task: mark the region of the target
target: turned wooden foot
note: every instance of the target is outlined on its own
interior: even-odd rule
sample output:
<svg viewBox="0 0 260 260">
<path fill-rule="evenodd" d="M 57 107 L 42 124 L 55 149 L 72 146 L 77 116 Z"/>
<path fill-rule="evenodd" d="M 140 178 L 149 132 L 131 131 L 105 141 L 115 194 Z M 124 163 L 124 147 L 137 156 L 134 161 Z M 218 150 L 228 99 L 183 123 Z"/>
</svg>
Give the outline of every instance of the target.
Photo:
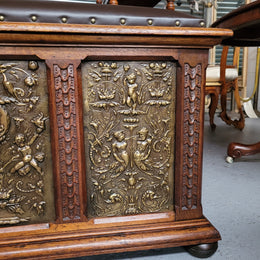
<svg viewBox="0 0 260 260">
<path fill-rule="evenodd" d="M 186 246 L 185 249 L 192 255 L 199 258 L 206 258 L 212 256 L 216 251 L 218 247 L 218 242 L 213 243 L 203 244 L 188 246 Z"/>
<path fill-rule="evenodd" d="M 260 142 L 259 142 L 255 144 L 249 144 L 249 145 L 238 143 L 234 143 L 234 142 L 229 144 L 227 152 L 228 156 L 227 160 L 229 163 L 229 158 L 231 163 L 233 161 L 231 160 L 235 158 L 239 158 L 242 156 L 246 156 L 255 154 L 260 152 Z M 232 159 L 230 159 L 231 157 Z"/>
</svg>

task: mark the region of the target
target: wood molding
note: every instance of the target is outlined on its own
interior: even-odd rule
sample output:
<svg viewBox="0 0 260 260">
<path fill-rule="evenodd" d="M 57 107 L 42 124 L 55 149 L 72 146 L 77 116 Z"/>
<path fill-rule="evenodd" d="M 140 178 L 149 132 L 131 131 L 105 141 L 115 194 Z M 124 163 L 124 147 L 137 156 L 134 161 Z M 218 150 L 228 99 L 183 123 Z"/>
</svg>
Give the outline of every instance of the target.
<svg viewBox="0 0 260 260">
<path fill-rule="evenodd" d="M 219 233 L 216 230 L 205 218 L 201 218 L 190 221 L 169 222 L 162 224 L 153 224 L 138 226 L 133 225 L 128 228 L 118 225 L 116 229 L 101 229 L 103 230 L 86 229 L 76 230 L 76 225 L 73 232 L 68 232 L 70 225 L 72 229 L 73 224 L 66 225 L 63 230 L 53 225 L 47 234 L 43 235 L 40 231 L 30 235 L 16 233 L 5 242 L 1 242 L 1 246 L 0 259 L 11 260 L 33 259 L 57 259 L 57 258 L 93 255 L 125 252 L 130 251 L 154 249 L 156 243 L 156 248 L 163 248 L 181 246 L 187 245 L 186 237 L 189 237 L 189 243 L 194 245 L 205 242 L 210 243 L 214 243 L 220 239 Z M 109 240 L 104 237 L 104 233 L 109 234 Z"/>
<path fill-rule="evenodd" d="M 54 176 L 56 180 L 55 184 L 57 221 L 61 223 L 66 222 L 81 221 L 86 219 L 84 214 L 86 205 L 86 199 L 84 199 L 85 189 L 85 170 L 84 161 L 82 153 L 83 149 L 82 116 L 82 112 L 81 91 L 81 81 L 78 77 L 77 69 L 80 64 L 80 60 L 46 60 L 49 70 L 48 78 L 49 82 L 50 104 L 50 111 L 52 111 L 51 121 L 52 129 L 52 148 L 55 158 L 53 164 Z"/>
</svg>

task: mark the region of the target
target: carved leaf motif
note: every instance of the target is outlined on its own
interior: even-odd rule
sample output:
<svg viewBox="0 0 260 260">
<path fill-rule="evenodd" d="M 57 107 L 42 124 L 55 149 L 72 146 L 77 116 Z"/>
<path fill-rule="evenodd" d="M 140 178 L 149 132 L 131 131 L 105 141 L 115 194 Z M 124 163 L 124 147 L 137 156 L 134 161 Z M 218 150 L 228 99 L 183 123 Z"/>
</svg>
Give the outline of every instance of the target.
<svg viewBox="0 0 260 260">
<path fill-rule="evenodd" d="M 200 95 L 201 81 L 201 64 L 196 65 L 195 67 L 191 67 L 189 64 L 185 64 L 185 71 L 184 108 L 184 133 L 183 156 L 184 161 L 183 168 L 183 189 L 182 210 L 189 210 L 197 208 L 198 189 L 197 188 L 198 182 L 199 148 L 199 136 L 201 131 L 199 121 L 200 123 L 200 109 L 201 99 Z"/>
<path fill-rule="evenodd" d="M 76 107 L 75 88 L 76 88 L 75 84 L 74 65 L 70 64 L 65 68 L 61 68 L 58 64 L 54 64 L 53 68 L 54 72 L 54 81 L 56 96 L 56 100 L 58 135 L 59 170 L 59 174 L 61 179 L 62 205 L 61 203 L 62 211 L 62 219 L 65 221 L 72 221 L 80 219 L 79 187 L 79 181 L 78 158 L 77 152 L 79 148 L 77 142 L 77 127 L 78 127 L 76 119 L 77 115 Z M 37 205 L 36 208 L 40 213 L 44 205 Z"/>
</svg>

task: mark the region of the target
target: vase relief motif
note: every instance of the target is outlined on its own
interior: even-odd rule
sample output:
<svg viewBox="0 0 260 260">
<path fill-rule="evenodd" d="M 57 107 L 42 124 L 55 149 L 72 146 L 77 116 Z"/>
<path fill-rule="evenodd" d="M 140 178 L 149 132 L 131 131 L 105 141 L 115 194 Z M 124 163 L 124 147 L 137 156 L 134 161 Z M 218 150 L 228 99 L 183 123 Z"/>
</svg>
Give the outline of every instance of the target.
<svg viewBox="0 0 260 260">
<path fill-rule="evenodd" d="M 33 61 L 0 61 L 0 144 L 1 148 L 0 153 L 0 225 L 8 225 L 24 223 L 34 223 L 45 222 L 54 218 L 53 214 L 52 181 L 52 175 L 50 151 L 50 138 L 48 122 L 48 101 L 46 77 L 46 69 L 44 63 Z"/>
<path fill-rule="evenodd" d="M 88 213 L 89 217 L 110 216 L 118 216 L 134 214 L 161 212 L 173 210 L 174 145 L 175 108 L 176 66 L 174 62 L 155 61 L 151 62 L 144 61 L 128 62 L 97 61 L 84 63 L 82 67 L 83 83 L 84 127 L 87 169 Z"/>
</svg>

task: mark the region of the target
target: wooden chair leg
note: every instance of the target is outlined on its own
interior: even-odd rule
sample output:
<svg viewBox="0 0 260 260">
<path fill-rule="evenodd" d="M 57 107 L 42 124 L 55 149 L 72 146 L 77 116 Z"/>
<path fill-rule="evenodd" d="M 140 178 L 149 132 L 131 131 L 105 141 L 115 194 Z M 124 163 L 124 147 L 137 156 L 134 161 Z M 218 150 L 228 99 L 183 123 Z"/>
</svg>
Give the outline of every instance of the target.
<svg viewBox="0 0 260 260">
<path fill-rule="evenodd" d="M 241 130 L 243 129 L 245 125 L 245 121 L 244 114 L 242 108 L 242 106 L 240 101 L 238 85 L 237 79 L 235 83 L 234 96 L 237 106 L 240 116 L 239 120 L 235 120 L 234 122 L 234 126 L 239 129 Z"/>
<path fill-rule="evenodd" d="M 236 120 L 232 120 L 227 114 L 226 108 L 227 92 L 227 86 L 223 85 L 221 93 L 221 107 L 222 111 L 220 115 L 221 119 L 229 125 L 232 125 L 240 130 L 242 130 L 244 127 L 245 121 L 241 103 L 240 102 L 237 79 L 236 81 L 235 79 L 234 88 L 234 93 L 235 101 L 236 101 L 240 116 L 239 120 L 235 119 Z"/>
<path fill-rule="evenodd" d="M 230 125 L 231 124 L 231 120 L 227 114 L 226 108 L 227 94 L 227 90 L 225 85 L 223 85 L 221 91 L 221 111 L 222 109 L 220 116 L 223 121 Z"/>
<path fill-rule="evenodd" d="M 228 162 L 232 163 L 233 161 L 233 159 L 243 157 L 241 156 L 246 156 L 253 155 L 260 152 L 260 142 L 253 144 L 246 144 L 236 143 L 234 142 L 229 144 L 227 154 L 228 154 L 227 161 Z"/>
<path fill-rule="evenodd" d="M 219 97 L 219 93 L 215 92 L 213 93 L 214 92 L 210 93 L 211 101 L 209 108 L 209 112 L 210 124 L 212 130 L 215 130 L 216 126 L 214 122 L 214 116 L 217 108 Z"/>
</svg>

